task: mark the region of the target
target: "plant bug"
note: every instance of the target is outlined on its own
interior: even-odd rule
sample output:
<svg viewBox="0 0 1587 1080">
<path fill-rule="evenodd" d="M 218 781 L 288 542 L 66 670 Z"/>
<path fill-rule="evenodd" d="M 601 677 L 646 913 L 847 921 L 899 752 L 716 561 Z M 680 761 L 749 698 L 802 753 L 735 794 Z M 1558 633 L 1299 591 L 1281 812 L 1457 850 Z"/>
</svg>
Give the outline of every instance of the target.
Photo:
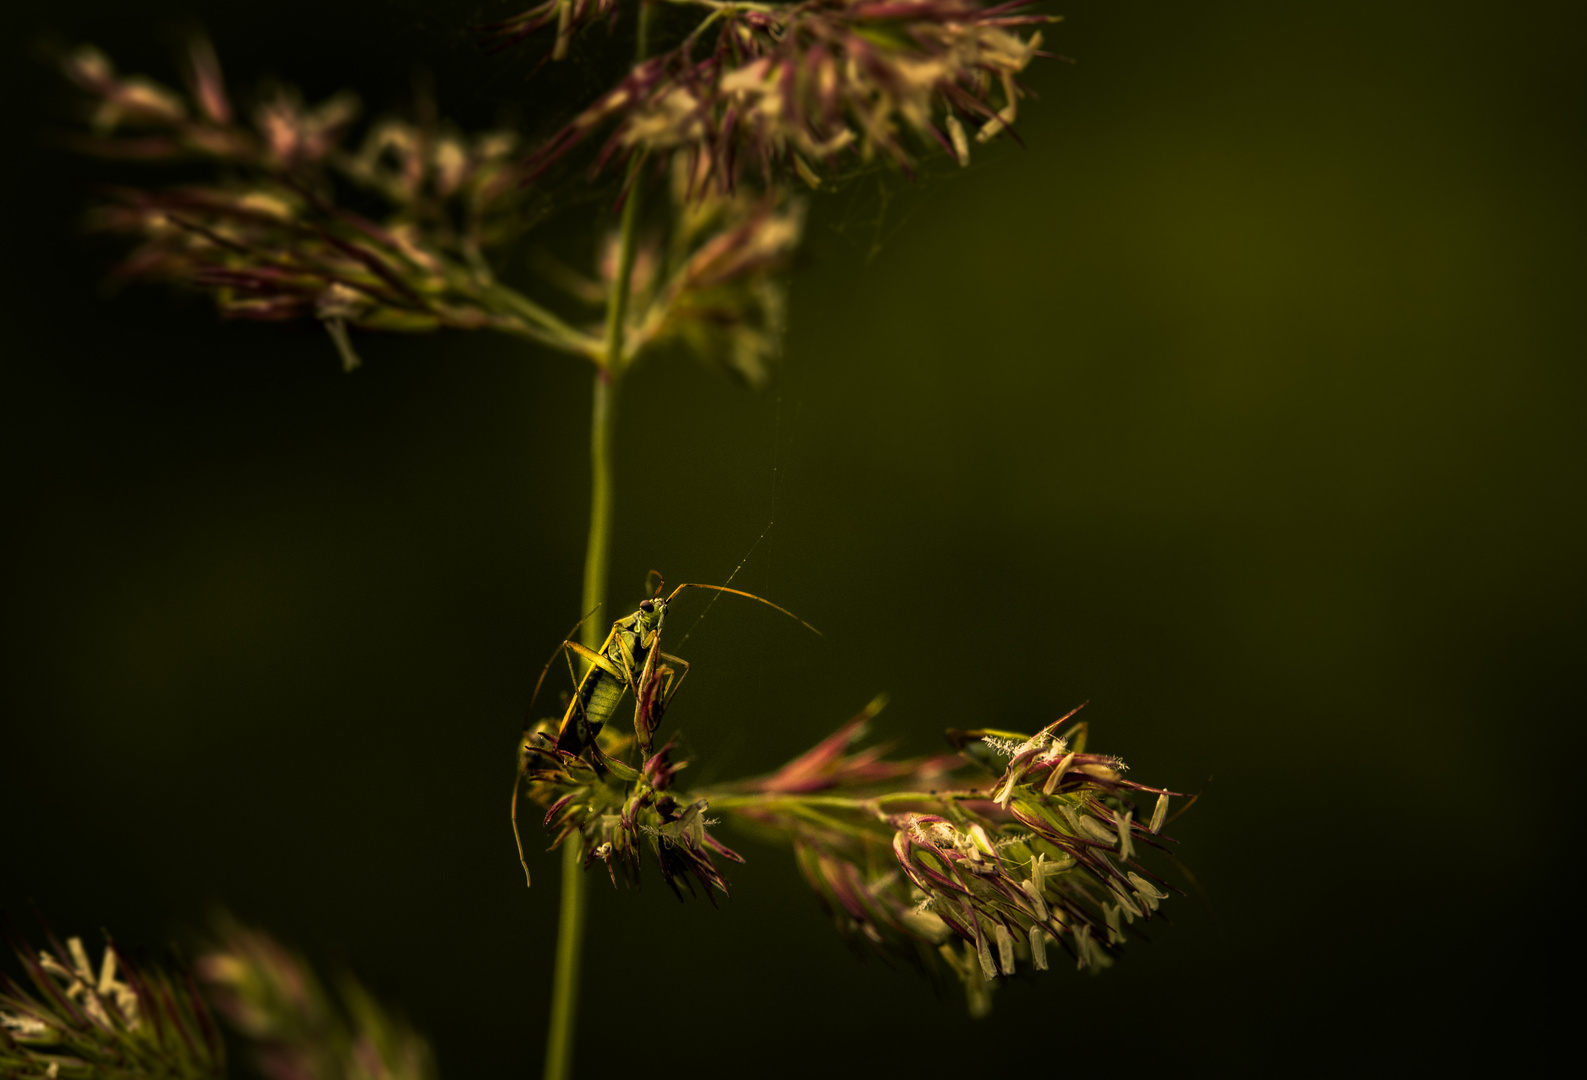
<svg viewBox="0 0 1587 1080">
<path fill-rule="evenodd" d="M 588 664 L 565 711 L 556 736 L 558 750 L 577 755 L 590 746 L 613 715 L 626 692 L 633 691 L 636 701 L 635 732 L 642 752 L 648 753 L 653 735 L 669 702 L 690 670 L 689 662 L 660 650 L 660 637 L 669 606 L 684 589 L 697 588 L 751 598 L 789 616 L 819 635 L 819 631 L 789 611 L 761 597 L 725 586 L 694 583 L 683 583 L 662 599 L 665 582 L 657 572 L 651 572 L 659 581 L 652 597 L 642 601 L 635 612 L 615 622 L 599 650 L 592 650 L 572 640 L 564 640 L 556 652 L 577 655 Z M 536 697 L 547 671 L 557 656 L 555 652 L 536 684 Z"/>
<path fill-rule="evenodd" d="M 547 673 L 559 654 L 567 657 L 571 674 L 573 654 L 588 664 L 582 675 L 575 674 L 575 689 L 555 733 L 556 750 L 577 757 L 592 749 L 591 763 L 599 773 L 613 763 L 601 750 L 596 740 L 628 691 L 635 696 L 635 732 L 642 758 L 650 753 L 653 736 L 668 705 L 691 668 L 686 660 L 666 653 L 660 648 L 661 633 L 669 606 L 684 589 L 695 588 L 741 596 L 760 602 L 794 619 L 819 636 L 821 632 L 786 609 L 762 597 L 730 587 L 699 583 L 682 583 L 663 598 L 665 582 L 658 572 L 650 571 L 659 580 L 652 597 L 642 601 L 635 612 L 614 622 L 600 649 L 594 651 L 570 639 L 572 634 L 558 646 L 541 672 L 531 699 L 531 712 Z M 513 787 L 512 816 L 515 838 L 518 833 L 516 818 L 520 773 Z M 628 768 L 618 768 L 620 774 L 634 775 Z"/>
</svg>

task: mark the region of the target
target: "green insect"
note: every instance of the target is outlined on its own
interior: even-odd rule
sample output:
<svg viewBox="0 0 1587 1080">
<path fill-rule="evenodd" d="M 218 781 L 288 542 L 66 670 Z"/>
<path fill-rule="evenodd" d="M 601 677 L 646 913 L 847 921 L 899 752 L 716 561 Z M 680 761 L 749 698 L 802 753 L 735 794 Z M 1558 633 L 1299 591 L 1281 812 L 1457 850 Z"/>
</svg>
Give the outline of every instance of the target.
<svg viewBox="0 0 1587 1080">
<path fill-rule="evenodd" d="M 592 763 L 599 772 L 613 763 L 601 751 L 596 739 L 630 690 L 636 698 L 635 731 L 642 755 L 650 752 L 653 735 L 667 707 L 690 668 L 689 662 L 661 651 L 661 633 L 669 605 L 683 589 L 696 588 L 742 596 L 767 605 L 796 620 L 820 637 L 820 632 L 785 609 L 761 597 L 725 586 L 688 583 L 679 586 L 663 599 L 664 581 L 660 581 L 652 597 L 643 601 L 634 613 L 616 621 L 598 651 L 565 639 L 542 670 L 531 701 L 531 711 L 545 677 L 558 655 L 577 655 L 588 664 L 582 676 L 575 676 L 576 688 L 556 732 L 557 749 L 578 756 L 591 749 Z M 515 779 L 512 800 L 512 824 L 527 882 L 529 873 L 517 824 L 520 773 Z"/>
<path fill-rule="evenodd" d="M 742 596 L 762 603 L 798 621 L 819 635 L 819 631 L 783 608 L 759 596 L 722 586 L 685 582 L 663 599 L 664 580 L 651 598 L 642 601 L 634 613 L 614 622 L 606 639 L 597 651 L 567 639 L 558 647 L 558 653 L 576 655 L 587 662 L 555 735 L 558 749 L 576 755 L 595 745 L 596 738 L 614 715 L 626 692 L 633 692 L 636 701 L 635 730 L 642 754 L 650 751 L 653 734 L 673 696 L 690 670 L 689 662 L 660 650 L 661 633 L 669 605 L 684 589 L 696 588 Z"/>
</svg>

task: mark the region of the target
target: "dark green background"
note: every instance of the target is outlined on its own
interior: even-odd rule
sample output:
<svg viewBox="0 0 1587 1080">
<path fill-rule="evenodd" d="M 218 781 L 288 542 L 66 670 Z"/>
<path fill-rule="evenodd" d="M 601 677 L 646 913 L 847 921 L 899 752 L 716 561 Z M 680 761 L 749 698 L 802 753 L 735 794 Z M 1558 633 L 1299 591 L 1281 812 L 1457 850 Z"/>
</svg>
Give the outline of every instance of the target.
<svg viewBox="0 0 1587 1080">
<path fill-rule="evenodd" d="M 755 395 L 676 357 L 640 369 L 623 399 L 614 583 L 625 604 L 653 566 L 673 580 L 721 581 L 775 519 L 737 580 L 821 626 L 823 643 L 751 604 L 719 603 L 682 648 L 695 672 L 673 712 L 710 780 L 770 769 L 884 690 L 894 695 L 879 730 L 925 752 L 944 726 L 1037 727 L 1086 699 L 1096 744 L 1126 757 L 1136 778 L 1205 794 L 1174 830 L 1199 881 L 1123 964 L 1098 979 L 1062 970 L 1006 988 L 981 1024 L 907 972 L 849 956 L 781 850 L 747 839 L 723 909 L 676 902 L 653 875 L 638 894 L 594 887 L 580 1063 L 582 1075 L 914 1075 L 1422 1068 L 1547 1048 L 1576 957 L 1583 575 L 1583 10 L 1578 4 L 1069 2 L 1051 41 L 1079 64 L 1041 64 L 1019 149 L 984 153 L 972 170 L 917 186 L 864 180 L 817 204 L 792 284 L 793 326 L 775 386 Z M 101 43 L 126 65 L 174 79 L 170 45 L 183 25 L 208 25 L 236 88 L 274 72 L 321 93 L 352 84 L 376 107 L 402 104 L 418 66 L 433 72 L 444 110 L 487 123 L 505 95 L 543 124 L 552 90 L 479 60 L 458 27 L 504 6 L 337 3 L 59 3 L 6 14 L 3 371 L 5 511 L 0 907 L 20 917 L 34 901 L 63 933 L 110 928 L 128 944 L 184 940 L 218 904 L 365 978 L 433 1036 L 448 1078 L 535 1074 L 542 1051 L 557 898 L 555 858 L 536 856 L 537 887 L 525 893 L 505 817 L 513 751 L 536 670 L 577 613 L 585 508 L 588 369 L 494 337 L 362 338 L 366 368 L 347 378 L 318 330 L 218 324 L 205 303 L 100 286 L 115 250 L 81 237 L 76 217 L 104 167 L 58 154 L 43 137 L 66 97 L 31 50 L 42 34 Z"/>
</svg>

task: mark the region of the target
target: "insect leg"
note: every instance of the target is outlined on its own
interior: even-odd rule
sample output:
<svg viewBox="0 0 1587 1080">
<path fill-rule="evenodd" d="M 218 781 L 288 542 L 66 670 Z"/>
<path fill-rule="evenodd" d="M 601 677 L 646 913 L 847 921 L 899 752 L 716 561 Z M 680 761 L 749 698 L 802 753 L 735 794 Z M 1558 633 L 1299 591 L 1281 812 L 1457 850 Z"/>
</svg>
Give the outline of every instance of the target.
<svg viewBox="0 0 1587 1080">
<path fill-rule="evenodd" d="M 537 679 L 529 707 L 529 713 L 532 718 L 534 704 L 537 699 L 545 677 L 558 654 L 564 651 L 569 642 L 565 639 L 550 656 Z M 570 638 L 572 634 L 587 620 L 591 617 L 598 608 L 598 604 L 596 609 L 593 609 L 582 618 L 569 631 L 565 638 Z"/>
<path fill-rule="evenodd" d="M 575 692 L 558 730 L 557 742 L 560 749 L 578 754 L 590 740 L 590 726 L 584 689 L 587 682 L 603 672 L 615 678 L 624 678 L 623 673 L 607 657 L 613 638 L 622 639 L 619 630 L 615 625 L 598 653 L 570 640 L 563 643 L 563 651 L 568 663 L 570 676 L 575 684 Z M 581 676 L 573 668 L 570 653 L 576 653 L 590 665 Z"/>
<path fill-rule="evenodd" d="M 653 646 L 647 655 L 635 692 L 636 703 L 634 725 L 636 737 L 642 753 L 648 755 L 652 745 L 652 735 L 659 725 L 665 709 L 665 699 L 661 692 L 665 685 L 661 680 L 662 672 L 672 670 L 658 663 L 662 654 L 659 647 Z"/>
<path fill-rule="evenodd" d="M 691 669 L 689 662 L 679 657 L 668 654 L 661 653 L 661 659 L 671 665 L 681 665 L 682 673 L 678 674 L 675 669 L 670 672 L 663 691 L 663 699 L 664 705 L 669 705 L 672 698 Z"/>
<path fill-rule="evenodd" d="M 570 640 L 562 642 L 564 649 L 578 655 L 592 665 L 619 679 L 627 679 L 626 673 L 614 664 L 602 653 L 590 649 L 576 642 Z M 621 635 L 617 640 L 622 641 Z M 571 671 L 571 659 L 569 665 Z"/>
<path fill-rule="evenodd" d="M 648 669 L 648 655 L 646 667 L 642 669 L 640 680 L 636 682 L 633 672 L 636 664 L 636 659 L 624 634 L 615 634 L 618 653 L 618 658 L 623 666 L 619 671 L 614 665 L 610 670 L 617 677 L 623 680 L 627 688 L 637 696 L 643 681 L 643 672 Z"/>
<path fill-rule="evenodd" d="M 648 753 L 652 743 L 652 736 L 659 726 L 674 695 L 691 668 L 690 662 L 654 648 L 649 655 L 636 698 L 635 728 L 642 750 Z M 673 664 L 682 666 L 682 675 L 677 668 Z"/>
</svg>

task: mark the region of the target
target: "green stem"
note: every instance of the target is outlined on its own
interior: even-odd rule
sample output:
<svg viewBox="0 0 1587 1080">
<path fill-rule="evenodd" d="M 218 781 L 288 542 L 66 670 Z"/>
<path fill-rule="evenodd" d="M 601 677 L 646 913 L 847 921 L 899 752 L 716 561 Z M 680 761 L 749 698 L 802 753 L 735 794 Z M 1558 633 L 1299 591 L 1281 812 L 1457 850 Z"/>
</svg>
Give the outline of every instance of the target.
<svg viewBox="0 0 1587 1080">
<path fill-rule="evenodd" d="M 581 639 L 588 648 L 599 648 L 602 642 L 600 610 L 605 607 L 612 513 L 614 412 L 618 387 L 609 367 L 598 368 L 594 388 L 591 430 L 591 510 L 580 613 L 587 616 L 581 630 Z M 573 1043 L 576 1027 L 585 909 L 585 883 L 580 845 L 572 836 L 564 842 L 559 920 L 552 1003 L 544 1069 L 545 1080 L 569 1080 L 572 1074 Z"/>
<path fill-rule="evenodd" d="M 563 846 L 562 884 L 552 1006 L 544 1070 L 545 1080 L 567 1080 L 571 1075 L 572 1055 L 582 946 L 584 915 L 584 883 L 579 846 L 571 837 Z"/>
<path fill-rule="evenodd" d="M 617 378 L 609 367 L 597 368 L 593 397 L 590 450 L 591 460 L 591 505 L 580 614 L 586 618 L 581 628 L 581 641 L 587 648 L 598 649 L 604 641 L 602 616 L 606 601 L 613 495 L 613 443 L 615 411 L 619 386 Z"/>
<path fill-rule="evenodd" d="M 795 805 L 841 809 L 869 813 L 877 812 L 881 804 L 900 801 L 943 802 L 968 799 L 988 799 L 988 794 L 983 791 L 906 792 L 881 793 L 867 798 L 779 793 L 703 794 L 712 810 L 743 809 L 764 806 Z"/>
<path fill-rule="evenodd" d="M 483 288 L 481 295 L 486 301 L 507 309 L 517 318 L 518 333 L 562 351 L 597 359 L 600 344 L 590 335 L 574 329 L 555 315 L 512 288 L 495 283 Z"/>
<path fill-rule="evenodd" d="M 601 627 L 610 622 L 610 614 L 604 619 L 612 521 L 615 413 L 621 377 L 625 366 L 624 333 L 636 243 L 643 154 L 636 154 L 630 165 L 626 199 L 621 216 L 617 272 L 608 301 L 605 337 L 594 386 L 591 433 L 591 506 L 581 605 L 585 617 L 580 640 L 591 649 L 599 648 L 605 638 Z M 585 914 L 584 879 L 580 846 L 571 836 L 563 845 L 562 887 L 551 1013 L 544 1070 L 545 1080 L 571 1080 Z M 648 0 L 640 0 L 637 32 L 636 63 L 647 55 L 651 6 Z"/>
<path fill-rule="evenodd" d="M 636 225 L 639 213 L 641 176 L 645 157 L 641 150 L 631 159 L 626 180 L 626 194 L 620 221 L 618 260 L 612 293 L 608 305 L 603 354 L 604 370 L 615 382 L 624 368 L 624 335 L 636 245 Z"/>
</svg>

